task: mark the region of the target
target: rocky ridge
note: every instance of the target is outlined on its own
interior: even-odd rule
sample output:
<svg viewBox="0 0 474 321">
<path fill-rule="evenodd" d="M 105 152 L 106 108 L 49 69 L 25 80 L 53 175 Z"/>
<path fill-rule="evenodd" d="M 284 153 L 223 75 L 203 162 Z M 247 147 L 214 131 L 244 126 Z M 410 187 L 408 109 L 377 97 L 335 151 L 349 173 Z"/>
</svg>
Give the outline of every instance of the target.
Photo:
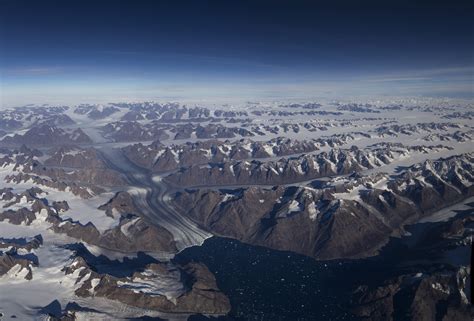
<svg viewBox="0 0 474 321">
<path fill-rule="evenodd" d="M 317 189 L 306 186 L 279 186 L 271 188 L 253 187 L 230 190 L 201 189 L 178 192 L 175 196 L 173 203 L 183 213 L 213 233 L 238 239 L 248 243 L 261 245 L 276 249 L 293 251 L 320 259 L 330 259 L 354 257 L 363 257 L 373 255 L 387 242 L 390 235 L 400 235 L 404 233 L 403 226 L 412 223 L 445 207 L 454 204 L 474 195 L 473 154 L 465 154 L 435 161 L 428 161 L 412 167 L 392 178 L 385 174 L 356 177 L 344 180 L 336 179 Z"/>
</svg>

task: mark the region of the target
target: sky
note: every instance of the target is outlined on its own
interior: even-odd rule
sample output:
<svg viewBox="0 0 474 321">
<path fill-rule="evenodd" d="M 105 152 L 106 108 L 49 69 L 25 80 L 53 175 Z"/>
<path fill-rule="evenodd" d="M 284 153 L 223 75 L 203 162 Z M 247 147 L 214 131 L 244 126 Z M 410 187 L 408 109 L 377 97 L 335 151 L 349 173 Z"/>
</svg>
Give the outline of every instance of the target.
<svg viewBox="0 0 474 321">
<path fill-rule="evenodd" d="M 50 1 L 0 0 L 0 105 L 5 106 L 33 103 L 71 103 L 128 100 L 154 100 L 309 99 L 316 97 L 388 96 L 472 97 L 474 66 L 474 1 L 453 0 L 447 1 L 281 1 L 277 0 L 259 1 L 218 1 L 76 0 Z"/>
</svg>

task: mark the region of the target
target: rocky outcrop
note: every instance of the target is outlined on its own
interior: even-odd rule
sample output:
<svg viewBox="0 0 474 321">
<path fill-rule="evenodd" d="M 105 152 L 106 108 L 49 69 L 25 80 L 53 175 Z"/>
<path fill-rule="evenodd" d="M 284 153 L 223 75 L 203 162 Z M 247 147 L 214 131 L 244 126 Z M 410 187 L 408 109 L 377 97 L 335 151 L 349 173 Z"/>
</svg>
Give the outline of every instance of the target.
<svg viewBox="0 0 474 321">
<path fill-rule="evenodd" d="M 77 257 L 70 266 L 64 268 L 65 274 L 74 274 L 78 276 L 77 281 L 76 295 L 84 297 L 104 297 L 108 299 L 118 301 L 130 306 L 173 313 L 188 313 L 227 314 L 230 309 L 230 303 L 226 296 L 219 291 L 214 277 L 203 264 L 191 263 L 182 266 L 169 263 L 153 263 L 146 266 L 142 272 L 136 272 L 130 277 L 119 278 L 108 274 L 100 274 L 92 270 L 81 257 Z M 168 287 L 163 287 L 164 283 Z"/>
<path fill-rule="evenodd" d="M 350 104 L 336 104 L 337 108 L 337 110 L 344 111 L 356 112 L 361 113 L 380 113 L 380 110 L 377 110 L 376 107 L 370 104 L 362 104 L 352 103 Z"/>
<path fill-rule="evenodd" d="M 190 107 L 182 106 L 176 103 L 171 103 L 161 104 L 154 102 L 145 102 L 141 103 L 119 103 L 114 105 L 131 110 L 123 116 L 121 120 L 124 121 L 151 120 L 159 120 L 164 122 L 169 121 L 173 121 L 189 119 L 196 119 L 209 118 L 210 114 L 210 110 L 208 108 L 196 106 L 197 107 Z"/>
<path fill-rule="evenodd" d="M 9 175 L 5 177 L 6 182 L 11 183 L 19 183 L 31 181 L 35 184 L 42 186 L 46 186 L 62 191 L 69 191 L 75 195 L 79 196 L 82 198 L 87 199 L 104 192 L 105 190 L 97 186 L 89 186 L 79 183 L 72 181 L 63 181 L 55 179 L 49 179 L 36 175 L 24 173 L 15 174 Z"/>
<path fill-rule="evenodd" d="M 26 144 L 30 146 L 45 146 L 71 144 L 89 144 L 93 142 L 80 128 L 68 131 L 58 127 L 45 124 L 43 125 L 35 126 L 22 135 L 16 134 L 12 136 L 7 136 L 2 139 L 0 143 L 4 145 L 19 145 Z"/>
<path fill-rule="evenodd" d="M 68 115 L 62 114 L 53 114 L 55 115 L 47 116 L 48 117 L 38 119 L 33 125 L 36 126 L 40 125 L 55 126 L 67 126 L 74 125 L 75 123 Z"/>
<path fill-rule="evenodd" d="M 49 166 L 63 167 L 74 168 L 105 168 L 106 166 L 98 151 L 94 148 L 90 147 L 84 149 L 77 146 L 71 146 L 65 145 L 57 148 L 52 152 L 51 156 L 44 161 L 44 165 Z"/>
<path fill-rule="evenodd" d="M 474 138 L 474 130 L 464 132 L 462 131 L 456 131 L 453 133 L 432 133 L 425 136 L 422 139 L 426 141 L 441 141 L 462 142 L 468 142 L 473 140 Z"/>
<path fill-rule="evenodd" d="M 106 118 L 121 110 L 118 108 L 113 106 L 95 105 L 90 105 L 85 104 L 77 106 L 74 110 L 74 113 L 82 115 L 87 115 L 88 118 L 96 120 L 97 120 Z"/>
<path fill-rule="evenodd" d="M 462 126 L 454 123 L 436 123 L 433 122 L 429 123 L 405 124 L 398 124 L 387 125 L 379 126 L 373 130 L 380 136 L 397 136 L 400 134 L 409 135 L 413 135 L 419 133 L 435 133 L 440 131 L 445 132 L 455 129 L 460 129 Z"/>
<path fill-rule="evenodd" d="M 129 193 L 121 191 L 116 193 L 107 203 L 100 206 L 99 209 L 104 210 L 106 214 L 111 217 L 115 217 L 118 215 L 129 215 L 127 214 L 139 215 L 141 212 L 136 206 L 131 195 Z"/>
<path fill-rule="evenodd" d="M 46 200 L 38 196 L 43 191 L 38 188 L 31 188 L 22 193 L 18 194 L 12 192 L 12 189 L 4 189 L 0 190 L 0 194 L 3 207 L 4 210 L 0 210 L 0 221 L 7 221 L 12 224 L 19 225 L 21 224 L 26 225 L 30 225 L 35 220 L 39 218 L 45 218 L 47 214 L 51 209 L 47 204 Z"/>
<path fill-rule="evenodd" d="M 22 127 L 22 122 L 18 120 L 14 119 L 6 119 L 2 117 L 0 120 L 0 129 L 5 130 L 11 130 L 18 129 Z"/>
<path fill-rule="evenodd" d="M 22 145 L 19 149 L 11 149 L 3 148 L 1 152 L 2 156 L 0 159 L 0 166 L 5 167 L 10 165 L 14 165 L 13 170 L 17 170 L 19 167 L 23 167 L 25 166 L 30 167 L 34 161 L 38 161 L 38 157 L 44 156 L 42 152 L 36 149 L 29 149 L 26 145 Z"/>
<path fill-rule="evenodd" d="M 6 253 L 0 252 L 0 278 L 3 277 L 19 278 L 29 280 L 33 279 L 33 274 L 32 267 L 38 265 L 27 257 L 17 255 L 15 250 Z"/>
<path fill-rule="evenodd" d="M 466 282 L 469 275 L 469 268 L 463 267 L 456 271 L 441 271 L 431 274 L 422 273 L 403 275 L 387 281 L 383 285 L 373 288 L 362 286 L 354 293 L 354 313 L 363 320 L 383 321 L 404 320 L 429 321 L 433 320 L 452 321 L 472 320 L 474 316 L 474 309 L 468 300 L 465 292 L 468 286 Z"/>
<path fill-rule="evenodd" d="M 389 164 L 401 157 L 405 157 L 414 152 L 428 153 L 430 151 L 444 149 L 441 145 L 428 147 L 418 146 L 407 147 L 388 144 L 381 144 L 365 149 L 360 149 L 354 146 L 349 149 L 332 149 L 328 152 L 322 152 L 318 154 L 305 154 L 298 157 L 282 158 L 275 161 L 232 161 L 221 163 L 210 163 L 206 165 L 194 165 L 184 168 L 165 177 L 166 181 L 177 186 L 261 185 L 274 185 L 294 183 L 324 177 L 348 174 Z"/>
<path fill-rule="evenodd" d="M 173 253 L 177 251 L 173 235 L 163 227 L 151 224 L 145 219 L 139 216 L 141 212 L 134 205 L 130 195 L 124 192 L 118 193 L 107 203 L 100 207 L 110 216 L 118 220 L 118 225 L 102 232 L 97 229 L 92 223 L 82 224 L 69 219 L 62 219 L 61 214 L 69 209 L 67 202 L 56 202 L 50 203 L 45 199 L 37 196 L 42 192 L 38 189 L 31 189 L 19 194 L 15 194 L 9 189 L 3 189 L 1 195 L 6 210 L 0 213 L 0 221 L 7 221 L 11 224 L 20 225 L 30 225 L 36 221 L 46 222 L 51 225 L 50 229 L 55 232 L 67 235 L 90 244 L 111 250 L 122 252 L 164 252 Z"/>
<path fill-rule="evenodd" d="M 18 151 L 14 151 L 0 158 L 0 166 L 12 166 L 12 174 L 6 176 L 5 181 L 17 183 L 31 181 L 37 184 L 51 187 L 63 191 L 67 189 L 75 194 L 84 198 L 88 198 L 95 194 L 99 194 L 104 191 L 103 186 L 121 186 L 125 184 L 123 177 L 119 172 L 108 168 L 96 150 L 92 148 L 86 149 L 80 149 L 76 147 L 60 147 L 54 152 L 52 157 L 48 158 L 45 162 L 48 166 L 43 165 L 38 159 L 38 154 L 33 150 L 23 147 Z"/>
<path fill-rule="evenodd" d="M 235 142 L 210 140 L 193 143 L 187 143 L 180 145 L 163 146 L 158 140 L 147 146 L 140 143 L 126 147 L 122 149 L 127 158 L 138 165 L 156 172 L 166 171 L 176 169 L 183 166 L 189 166 L 195 164 L 200 164 L 221 162 L 231 160 L 240 160 L 252 158 L 260 158 L 275 157 L 312 152 L 318 149 L 319 143 L 315 141 L 301 141 L 286 139 L 281 137 L 265 142 L 260 142 L 243 139 Z"/>
<path fill-rule="evenodd" d="M 92 186 L 122 186 L 126 184 L 120 173 L 112 169 L 97 167 L 88 167 L 71 170 L 60 168 L 40 166 L 39 164 L 30 172 L 40 177 L 49 177 L 54 182 L 63 182 L 67 184 L 72 184 Z"/>
<path fill-rule="evenodd" d="M 103 127 L 102 128 L 103 135 L 107 138 L 110 138 L 117 142 L 122 141 L 146 141 L 160 139 L 165 139 L 170 138 L 166 132 L 166 128 L 160 125 L 152 124 L 142 124 L 135 121 L 128 121 L 126 122 L 117 122 L 111 123 Z"/>
<path fill-rule="evenodd" d="M 27 107 L 7 109 L 0 111 L 0 130 L 12 131 L 24 128 L 41 125 L 56 126 L 64 126 L 76 124 L 69 116 L 63 113 L 69 108 L 64 106 L 58 107 L 35 106 L 33 107 Z"/>
<path fill-rule="evenodd" d="M 84 225 L 70 220 L 63 220 L 57 215 L 49 215 L 48 220 L 52 225 L 51 229 L 56 233 L 60 233 L 99 247 L 110 250 L 128 253 L 139 252 L 162 252 L 173 253 L 177 251 L 174 239 L 170 232 L 162 227 L 151 224 L 145 219 L 137 216 L 129 215 L 120 219 L 120 223 L 116 226 L 102 232 L 100 231 L 90 222 Z"/>
<path fill-rule="evenodd" d="M 29 252 L 33 249 L 37 249 L 38 248 L 42 245 L 43 241 L 43 239 L 41 235 L 40 234 L 30 238 L 0 238 L 0 249 L 4 250 L 5 249 L 15 249 L 15 251 L 19 249 L 22 249 L 28 252 Z"/>
</svg>

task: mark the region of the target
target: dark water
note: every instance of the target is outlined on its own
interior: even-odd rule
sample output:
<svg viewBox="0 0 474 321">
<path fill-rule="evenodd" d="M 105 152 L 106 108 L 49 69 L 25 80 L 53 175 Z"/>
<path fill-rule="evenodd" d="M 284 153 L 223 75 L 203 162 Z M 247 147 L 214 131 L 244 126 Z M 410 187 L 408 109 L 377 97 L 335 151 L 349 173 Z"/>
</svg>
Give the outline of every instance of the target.
<svg viewBox="0 0 474 321">
<path fill-rule="evenodd" d="M 205 263 L 215 275 L 220 289 L 230 298 L 232 307 L 231 316 L 238 320 L 355 320 L 347 313 L 348 309 L 347 302 L 339 298 L 348 297 L 350 293 L 350 286 L 340 276 L 354 273 L 352 265 L 342 262 L 319 262 L 307 257 L 291 253 L 271 250 L 264 248 L 247 245 L 231 239 L 213 237 L 205 242 L 203 246 L 190 248 L 179 254 L 177 260 L 182 261 L 194 260 Z"/>
<path fill-rule="evenodd" d="M 338 260 L 324 262 L 293 253 L 271 250 L 266 248 L 248 245 L 235 240 L 217 237 L 209 238 L 202 246 L 189 248 L 182 252 L 176 257 L 176 261 L 185 262 L 192 260 L 204 263 L 215 274 L 219 287 L 230 299 L 232 307 L 230 315 L 222 320 L 290 320 L 294 321 L 319 320 L 358 320 L 350 312 L 351 293 L 359 284 L 376 285 L 389 278 L 405 273 L 429 272 L 438 269 L 453 269 L 459 264 L 468 264 L 470 259 L 470 247 L 457 247 L 441 251 L 424 246 L 426 233 L 446 223 L 425 223 L 411 226 L 408 230 L 412 235 L 399 239 L 393 238 L 377 257 L 360 260 Z M 459 215 L 473 215 L 471 211 Z"/>
</svg>

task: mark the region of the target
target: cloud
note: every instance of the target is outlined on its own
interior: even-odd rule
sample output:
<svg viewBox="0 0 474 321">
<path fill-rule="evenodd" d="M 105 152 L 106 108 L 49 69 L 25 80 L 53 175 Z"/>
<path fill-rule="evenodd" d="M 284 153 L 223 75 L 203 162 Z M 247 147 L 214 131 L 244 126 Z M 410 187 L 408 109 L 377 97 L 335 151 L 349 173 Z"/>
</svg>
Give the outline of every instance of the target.
<svg viewBox="0 0 474 321">
<path fill-rule="evenodd" d="M 459 67 L 437 68 L 430 69 L 409 70 L 369 76 L 359 80 L 371 82 L 392 82 L 415 81 L 424 81 L 440 79 L 457 77 L 462 76 L 468 76 L 473 77 L 474 73 L 474 66 L 463 66 Z"/>
<path fill-rule="evenodd" d="M 425 77 L 395 77 L 393 78 L 381 78 L 369 79 L 366 81 L 371 82 L 396 82 L 413 81 L 417 81 L 430 80 L 433 78 Z"/>
<path fill-rule="evenodd" d="M 59 73 L 65 70 L 64 69 L 63 67 L 25 67 L 23 68 L 13 68 L 4 70 L 3 73 L 7 75 L 24 76 L 37 76 L 53 74 Z"/>
</svg>

